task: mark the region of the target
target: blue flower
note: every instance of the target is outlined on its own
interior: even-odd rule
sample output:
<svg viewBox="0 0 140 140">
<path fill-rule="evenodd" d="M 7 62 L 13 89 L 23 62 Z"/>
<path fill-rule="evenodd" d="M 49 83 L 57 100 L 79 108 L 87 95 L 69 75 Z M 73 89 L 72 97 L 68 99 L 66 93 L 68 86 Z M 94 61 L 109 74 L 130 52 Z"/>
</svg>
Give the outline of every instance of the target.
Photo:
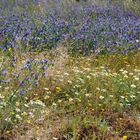
<svg viewBox="0 0 140 140">
<path fill-rule="evenodd" d="M 48 63 L 48 60 L 44 59 L 42 59 L 41 58 L 40 63 Z"/>
<path fill-rule="evenodd" d="M 24 90 L 22 89 L 20 89 L 19 93 L 22 94 L 24 94 Z"/>
<path fill-rule="evenodd" d="M 48 67 L 44 65 L 45 66 L 40 67 L 43 69 L 41 70 L 44 70 Z"/>
</svg>

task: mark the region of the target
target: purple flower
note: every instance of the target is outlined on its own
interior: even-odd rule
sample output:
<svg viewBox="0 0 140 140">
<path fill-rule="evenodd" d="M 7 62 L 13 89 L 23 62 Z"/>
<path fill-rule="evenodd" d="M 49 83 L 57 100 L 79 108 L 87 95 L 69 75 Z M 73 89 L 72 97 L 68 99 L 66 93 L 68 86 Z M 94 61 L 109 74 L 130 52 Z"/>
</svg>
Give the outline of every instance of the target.
<svg viewBox="0 0 140 140">
<path fill-rule="evenodd" d="M 48 60 L 46 59 L 42 59 L 41 58 L 40 63 L 48 63 Z"/>
<path fill-rule="evenodd" d="M 24 90 L 22 89 L 20 89 L 19 93 L 22 94 L 24 94 Z"/>
<path fill-rule="evenodd" d="M 24 81 L 22 81 L 21 83 L 20 81 L 20 86 L 24 86 Z"/>
<path fill-rule="evenodd" d="M 44 70 L 48 67 L 44 65 L 43 67 L 42 65 L 42 70 Z"/>
</svg>

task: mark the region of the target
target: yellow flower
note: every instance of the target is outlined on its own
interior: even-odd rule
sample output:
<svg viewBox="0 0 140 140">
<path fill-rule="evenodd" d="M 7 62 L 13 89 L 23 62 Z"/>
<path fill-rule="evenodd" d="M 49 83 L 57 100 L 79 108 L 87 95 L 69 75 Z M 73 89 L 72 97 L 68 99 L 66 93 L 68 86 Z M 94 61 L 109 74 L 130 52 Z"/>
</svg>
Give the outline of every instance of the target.
<svg viewBox="0 0 140 140">
<path fill-rule="evenodd" d="M 123 140 L 127 140 L 128 137 L 125 135 L 123 136 Z"/>
<path fill-rule="evenodd" d="M 11 131 L 6 131 L 7 134 L 11 133 L 9 132 Z"/>
<path fill-rule="evenodd" d="M 28 115 L 26 114 L 28 113 L 24 112 L 20 114 L 24 117 Z"/>
<path fill-rule="evenodd" d="M 7 50 L 11 51 L 12 50 L 11 47 Z"/>
<path fill-rule="evenodd" d="M 34 127 L 38 130 L 40 127 L 38 126 Z"/>
<path fill-rule="evenodd" d="M 32 122 L 30 120 L 26 120 L 26 123 L 29 124 Z"/>
<path fill-rule="evenodd" d="M 54 88 L 56 89 L 56 92 L 59 92 L 63 90 L 59 87 Z"/>
<path fill-rule="evenodd" d="M 90 108 L 92 105 L 91 103 L 88 104 Z"/>
<path fill-rule="evenodd" d="M 10 115 L 14 115 L 15 113 L 14 112 L 10 112 Z"/>
</svg>

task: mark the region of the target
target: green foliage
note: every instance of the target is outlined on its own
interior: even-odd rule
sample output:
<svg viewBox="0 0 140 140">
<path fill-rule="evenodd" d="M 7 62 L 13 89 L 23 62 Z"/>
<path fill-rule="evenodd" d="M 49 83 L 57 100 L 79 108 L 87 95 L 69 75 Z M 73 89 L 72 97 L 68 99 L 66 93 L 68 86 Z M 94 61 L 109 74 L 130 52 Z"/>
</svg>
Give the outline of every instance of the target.
<svg viewBox="0 0 140 140">
<path fill-rule="evenodd" d="M 48 114 L 44 114 L 45 109 L 49 110 L 49 114 L 53 113 L 54 115 L 64 118 L 65 121 L 70 123 L 61 122 L 63 123 L 58 125 L 61 126 L 60 134 L 70 139 L 75 139 L 88 138 L 86 139 L 98 138 L 103 139 L 107 137 L 107 133 L 111 135 L 117 131 L 120 131 L 123 126 L 122 122 L 118 122 L 118 124 L 113 127 L 111 132 L 107 132 L 110 126 L 111 117 L 109 120 L 102 114 L 104 111 L 117 113 L 120 114 L 126 113 L 133 119 L 133 111 L 137 115 L 140 108 L 139 103 L 140 98 L 139 94 L 140 88 L 140 68 L 139 57 L 140 53 L 130 53 L 126 55 L 119 54 L 115 55 L 103 55 L 83 57 L 76 58 L 68 56 L 65 51 L 61 50 L 62 54 L 59 59 L 60 51 L 54 51 L 47 55 L 50 60 L 49 65 L 45 58 L 43 54 L 38 54 L 34 53 L 26 56 L 22 54 L 17 56 L 18 60 L 13 67 L 10 59 L 5 59 L 5 55 L 3 54 L 0 60 L 1 80 L 2 78 L 0 89 L 0 113 L 1 125 L 0 130 L 2 136 L 5 136 L 14 129 L 17 128 L 23 129 L 42 116 L 46 116 L 47 119 Z M 52 120 L 48 117 L 47 124 Z M 44 69 L 47 62 L 48 69 Z M 49 73 L 47 77 L 44 74 L 45 72 Z M 10 56 L 6 56 L 6 58 L 13 58 Z M 2 70 L 4 66 L 7 70 Z M 122 133 L 126 133 L 125 129 Z M 132 137 L 131 133 L 129 137 Z"/>
<path fill-rule="evenodd" d="M 124 8 L 127 10 L 129 10 L 133 12 L 137 15 L 140 16 L 140 1 L 138 0 L 123 0 L 124 4 Z"/>
<path fill-rule="evenodd" d="M 41 133 L 44 135 L 45 139 L 58 139 L 79 140 L 83 139 L 87 140 L 108 139 L 136 139 L 139 137 L 140 129 L 139 117 L 140 103 L 140 54 L 139 49 L 132 51 L 128 51 L 133 46 L 130 42 L 135 42 L 135 48 L 138 48 L 139 38 L 139 32 L 135 33 L 139 26 L 133 29 L 135 38 L 131 37 L 132 33 L 130 30 L 133 25 L 135 26 L 135 19 L 129 22 L 128 18 L 124 18 L 124 25 L 119 16 L 120 20 L 111 22 L 111 18 L 115 19 L 116 13 L 108 12 L 105 18 L 103 12 L 90 11 L 88 16 L 80 13 L 81 9 L 85 6 L 85 1 L 81 1 L 77 3 L 73 0 L 69 1 L 58 0 L 54 1 L 45 0 L 41 2 L 48 3 L 48 6 L 40 2 L 34 3 L 28 0 L 6 0 L 0 2 L 1 15 L 9 15 L 13 14 L 13 18 L 8 20 L 15 20 L 13 25 L 14 30 L 10 30 L 12 24 L 6 20 L 4 21 L 6 25 L 2 28 L 3 33 L 0 37 L 0 123 L 0 139 L 13 139 L 18 135 L 29 135 L 30 139 L 42 138 Z M 120 5 L 124 8 L 133 12 L 139 16 L 140 6 L 139 0 L 132 1 L 128 0 L 118 1 L 112 0 L 111 5 Z M 14 31 L 20 26 L 14 26 L 21 23 L 20 17 L 18 21 L 15 17 L 14 13 L 29 13 L 30 20 L 26 19 L 28 24 L 21 24 L 21 31 L 25 32 L 25 36 L 30 36 L 27 40 L 33 44 L 21 42 L 26 38 L 20 39 L 22 35 Z M 123 26 L 125 30 L 120 31 L 123 33 L 120 39 L 124 38 L 124 43 L 122 46 L 116 39 L 116 46 L 109 44 L 107 49 L 101 40 L 107 38 L 114 43 L 115 39 Z M 74 24 L 68 32 L 77 34 L 78 39 L 75 39 L 74 42 L 69 39 L 71 35 L 65 33 L 69 26 L 69 18 L 63 18 L 70 13 L 70 8 L 74 3 L 73 12 L 75 16 L 71 15 L 70 24 Z M 88 5 L 93 4 L 102 6 L 105 10 L 110 4 L 108 0 L 87 0 Z M 97 40 L 90 42 L 82 33 L 77 31 L 91 32 L 93 27 L 97 28 L 93 37 L 89 33 L 89 40 L 97 36 Z M 118 54 L 114 53 L 114 49 L 119 50 L 128 49 L 127 54 Z M 52 40 L 51 44 L 48 40 L 40 45 L 35 45 L 42 39 L 48 39 L 50 36 Z M 59 41 L 58 44 L 53 40 L 58 38 L 60 33 L 66 39 Z M 33 33 L 28 30 L 27 25 L 32 26 L 32 22 L 34 27 Z M 52 23 L 49 18 L 44 19 L 45 15 L 52 17 Z M 36 52 L 30 52 L 31 44 Z M 89 29 L 85 28 L 88 23 L 92 25 Z M 47 46 L 47 51 L 42 51 L 41 47 L 44 48 Z M 45 8 L 48 8 L 49 14 L 45 12 Z M 38 13 L 40 18 L 34 18 Z M 118 32 L 116 32 L 115 24 L 117 25 Z M 82 24 L 83 19 L 88 20 Z M 88 53 L 83 57 L 83 52 Z M 95 41 L 98 41 L 99 45 L 95 44 Z M 96 21 L 100 14 L 101 18 Z M 108 50 L 113 52 L 110 55 Z M 102 32 L 106 36 L 101 36 Z M 94 49 L 92 47 L 93 43 L 95 46 Z M 110 23 L 112 24 L 105 24 L 105 22 Z M 127 35 L 130 39 L 125 38 Z M 41 33 L 45 31 L 45 35 Z M 47 22 L 42 22 L 42 19 Z M 16 42 L 12 43 L 13 39 Z M 16 48 L 15 44 L 19 45 Z M 0 16 L 0 23 L 2 21 Z M 60 14 L 54 14 L 55 12 Z M 75 18 L 77 18 L 75 24 Z M 111 29 L 110 25 L 113 25 Z M 9 29 L 11 34 L 9 35 Z M 57 45 L 60 47 L 56 48 Z M 54 47 L 51 51 L 52 46 Z M 9 43 L 13 45 L 12 47 Z"/>
</svg>

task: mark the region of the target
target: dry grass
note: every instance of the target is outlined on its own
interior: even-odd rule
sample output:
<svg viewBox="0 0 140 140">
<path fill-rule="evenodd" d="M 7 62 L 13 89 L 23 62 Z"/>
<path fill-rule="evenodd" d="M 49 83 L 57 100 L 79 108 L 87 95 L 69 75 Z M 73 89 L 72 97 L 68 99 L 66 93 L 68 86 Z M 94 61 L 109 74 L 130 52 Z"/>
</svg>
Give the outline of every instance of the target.
<svg viewBox="0 0 140 140">
<path fill-rule="evenodd" d="M 24 61 L 28 58 L 32 58 L 33 60 L 48 59 L 50 64 L 46 71 L 48 77 L 41 77 L 39 80 L 39 86 L 27 94 L 28 100 L 39 100 L 43 101 L 46 105 L 44 114 L 39 118 L 34 120 L 29 124 L 24 123 L 15 127 L 9 132 L 5 132 L 5 136 L 10 137 L 16 140 L 37 140 L 35 139 L 44 140 L 51 140 L 55 139 L 62 140 L 89 140 L 91 139 L 122 140 L 125 135 L 130 139 L 138 140 L 140 131 L 139 108 L 138 101 L 139 103 L 139 95 L 136 95 L 135 92 L 139 92 L 139 85 L 137 81 L 134 83 L 138 86 L 137 90 L 131 89 L 136 97 L 136 104 L 132 103 L 132 107 L 120 107 L 119 102 L 125 97 L 129 98 L 129 94 L 126 94 L 125 91 L 130 91 L 126 88 L 133 83 L 133 77 L 139 77 L 140 63 L 140 52 L 132 52 L 128 54 L 124 55 L 118 54 L 93 56 L 81 57 L 77 58 L 69 56 L 67 50 L 61 46 L 56 49 L 48 53 L 34 53 L 17 55 L 18 60 L 15 69 L 20 72 L 20 67 Z M 119 83 L 113 83 L 114 80 L 123 80 L 125 89 L 118 89 Z M 112 102 L 108 101 L 111 96 Z M 117 89 L 120 93 L 115 92 Z M 104 71 L 108 75 L 104 75 Z M 119 76 L 115 77 L 116 73 Z M 103 99 L 106 98 L 106 101 Z M 126 73 L 125 75 L 122 73 Z"/>
</svg>

